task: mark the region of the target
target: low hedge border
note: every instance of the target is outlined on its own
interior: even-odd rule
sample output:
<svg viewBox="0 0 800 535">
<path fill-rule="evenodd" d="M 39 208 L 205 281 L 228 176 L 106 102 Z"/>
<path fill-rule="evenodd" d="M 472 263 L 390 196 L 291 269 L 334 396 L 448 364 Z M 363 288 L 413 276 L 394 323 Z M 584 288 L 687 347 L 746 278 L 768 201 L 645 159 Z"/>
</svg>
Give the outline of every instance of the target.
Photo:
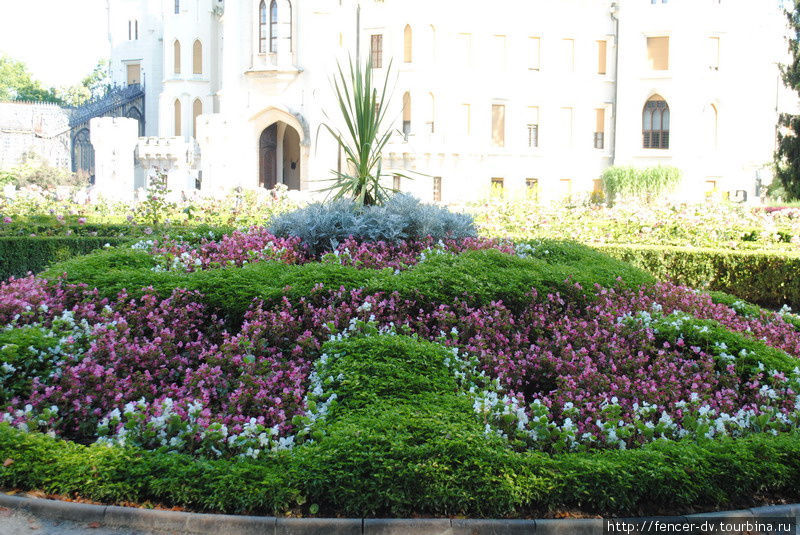
<svg viewBox="0 0 800 535">
<path fill-rule="evenodd" d="M 107 245 L 116 246 L 165 235 L 182 239 L 192 242 L 197 242 L 204 238 L 219 237 L 234 230 L 232 227 L 214 227 L 206 225 L 199 225 L 194 227 L 178 226 L 161 227 L 154 230 L 143 226 L 127 225 L 85 225 L 74 227 L 67 227 L 56 229 L 63 234 L 51 235 L 43 235 L 42 229 L 34 226 L 24 235 L 3 235 L 4 229 L 0 229 L 0 280 L 4 280 L 12 276 L 21 277 L 29 272 L 38 273 L 46 269 L 49 265 L 87 254 L 103 248 Z M 75 232 L 71 235 L 63 235 L 68 231 Z M 89 235 L 92 231 L 97 235 Z"/>
<path fill-rule="evenodd" d="M 543 249 L 542 257 L 522 258 L 493 250 L 470 251 L 457 255 L 434 255 L 405 271 L 395 273 L 390 269 L 360 269 L 329 262 L 288 265 L 281 262 L 260 262 L 244 266 L 191 272 L 154 272 L 155 261 L 149 253 L 123 248 L 97 252 L 54 265 L 41 275 L 53 281 L 63 276 L 65 281 L 98 289 L 101 296 L 112 298 L 124 289 L 133 297 L 141 294 L 143 288 L 151 287 L 160 295 L 166 297 L 176 288 L 200 291 L 204 302 L 236 324 L 256 298 L 272 304 L 286 297 L 293 299 L 307 296 L 320 285 L 329 290 L 362 288 L 367 293 L 392 292 L 427 303 L 444 303 L 463 298 L 477 305 L 486 305 L 493 301 L 502 301 L 511 307 L 523 306 L 529 302 L 531 289 L 536 289 L 540 296 L 558 292 L 576 299 L 593 294 L 596 284 L 611 288 L 620 282 L 631 287 L 654 283 L 654 278 L 643 271 L 578 244 L 551 242 Z"/>
<path fill-rule="evenodd" d="M 615 258 L 631 264 L 652 274 L 657 278 L 696 288 L 725 292 L 759 305 L 775 309 L 787 304 L 795 310 L 800 309 L 800 252 L 738 251 L 704 248 L 638 245 L 602 245 L 594 248 Z"/>
<path fill-rule="evenodd" d="M 74 236 L 42 237 L 0 237 L 0 280 L 5 280 L 12 276 L 17 277 L 23 276 L 30 272 L 37 273 L 43 270 L 52 263 L 66 260 L 73 257 L 83 255 L 102 248 L 107 244 L 114 246 L 130 241 L 131 238 Z"/>
<path fill-rule="evenodd" d="M 351 451 L 348 445 L 360 443 L 357 428 L 342 425 L 335 434 L 350 433 L 350 440 L 326 446 L 324 454 L 337 462 L 323 467 L 311 447 L 302 454 L 276 454 L 270 461 L 198 459 L 183 455 L 104 446 L 85 446 L 39 434 L 24 433 L 0 422 L 0 458 L 14 461 L 0 467 L 0 486 L 84 498 L 104 503 L 157 503 L 200 511 L 260 514 L 274 514 L 309 506 L 323 500 L 331 504 L 362 489 L 366 478 L 378 477 L 384 482 L 401 473 L 394 492 L 424 463 L 453 477 L 457 467 L 448 465 L 443 458 L 449 452 L 418 448 L 409 452 L 425 453 L 427 459 L 387 458 L 385 452 Z M 744 507 L 771 501 L 800 500 L 800 435 L 765 435 L 701 442 L 657 442 L 636 450 L 556 455 L 499 451 L 493 455 L 508 462 L 481 466 L 472 479 L 494 487 L 478 489 L 483 497 L 497 498 L 480 504 L 481 512 L 463 511 L 471 516 L 510 517 L 574 510 L 609 516 L 655 514 Z M 439 486 L 435 501 L 415 514 L 443 514 L 435 509 L 437 504 L 453 502 L 454 494 L 470 490 Z M 397 515 L 407 512 L 406 496 L 388 492 L 382 497 L 397 506 Z M 364 432 L 369 438 L 380 432 L 380 421 L 366 417 L 359 424 L 375 424 Z M 368 471 L 348 477 L 341 462 L 351 462 Z M 514 488 L 513 495 L 493 494 L 492 490 Z M 459 428 L 453 424 L 440 427 L 445 434 Z M 429 427 L 435 424 L 434 414 L 421 422 Z M 444 447 L 448 441 L 438 440 L 432 447 Z M 415 462 L 403 473 L 401 469 L 409 461 Z M 360 514 L 350 509 L 339 514 Z"/>
</svg>

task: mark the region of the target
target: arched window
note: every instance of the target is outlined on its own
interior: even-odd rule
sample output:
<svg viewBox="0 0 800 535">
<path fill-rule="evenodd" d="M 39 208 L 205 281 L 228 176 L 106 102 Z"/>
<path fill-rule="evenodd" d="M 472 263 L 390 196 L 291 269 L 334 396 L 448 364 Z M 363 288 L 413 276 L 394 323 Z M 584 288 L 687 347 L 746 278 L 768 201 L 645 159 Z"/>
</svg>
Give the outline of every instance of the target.
<svg viewBox="0 0 800 535">
<path fill-rule="evenodd" d="M 265 0 L 262 0 L 259 7 L 259 53 L 267 53 L 267 8 Z"/>
<path fill-rule="evenodd" d="M 180 0 L 175 0 L 174 3 L 174 12 L 175 14 L 179 14 L 180 12 Z"/>
<path fill-rule="evenodd" d="M 436 47 L 437 49 L 436 36 L 436 29 L 434 25 L 430 25 L 429 32 L 430 49 L 429 51 L 431 55 L 430 62 L 435 64 L 437 55 Z"/>
<path fill-rule="evenodd" d="M 403 133 L 407 141 L 407 139 L 411 132 L 411 97 L 410 92 L 405 92 L 403 96 Z"/>
<path fill-rule="evenodd" d="M 704 110 L 704 122 L 706 126 L 706 130 L 705 134 L 707 139 L 707 145 L 709 149 L 716 150 L 718 145 L 718 110 L 714 104 L 709 104 Z"/>
<path fill-rule="evenodd" d="M 413 56 L 413 38 L 412 29 L 410 25 L 406 25 L 404 31 L 404 63 L 411 63 Z"/>
<path fill-rule="evenodd" d="M 285 19 L 284 23 L 286 27 L 286 31 L 284 32 L 284 36 L 288 41 L 288 51 L 293 52 L 293 39 L 292 28 L 292 5 L 290 0 L 284 0 L 285 6 Z"/>
<path fill-rule="evenodd" d="M 181 74 L 181 47 L 180 43 L 177 39 L 173 44 L 174 62 L 174 74 Z"/>
<path fill-rule="evenodd" d="M 667 103 L 660 95 L 653 95 L 646 103 L 643 110 L 643 148 L 652 149 L 669 149 L 670 111 Z"/>
<path fill-rule="evenodd" d="M 195 40 L 193 47 L 193 74 L 203 74 L 203 49 L 202 44 L 200 40 Z"/>
<path fill-rule="evenodd" d="M 193 107 L 193 137 L 197 138 L 197 120 L 199 116 L 203 114 L 203 106 L 202 102 L 199 98 L 194 100 Z"/>
<path fill-rule="evenodd" d="M 270 6 L 270 47 L 269 49 L 270 53 L 277 53 L 278 28 L 278 6 L 276 0 L 272 0 Z"/>
<path fill-rule="evenodd" d="M 182 135 L 182 116 L 181 103 L 179 99 L 176 99 L 174 103 L 174 134 L 176 137 Z"/>
</svg>

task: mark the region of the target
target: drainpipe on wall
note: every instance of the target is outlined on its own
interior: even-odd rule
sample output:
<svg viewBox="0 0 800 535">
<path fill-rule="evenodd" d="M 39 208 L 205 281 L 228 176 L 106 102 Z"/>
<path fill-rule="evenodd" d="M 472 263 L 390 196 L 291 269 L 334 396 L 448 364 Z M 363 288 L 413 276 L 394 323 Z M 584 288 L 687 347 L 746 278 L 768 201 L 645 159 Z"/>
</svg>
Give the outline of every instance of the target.
<svg viewBox="0 0 800 535">
<path fill-rule="evenodd" d="M 615 165 L 616 161 L 617 129 L 617 121 L 618 113 L 617 106 L 619 81 L 618 77 L 619 67 L 619 50 L 620 46 L 619 41 L 619 27 L 620 23 L 619 16 L 619 5 L 616 0 L 611 3 L 610 11 L 610 15 L 615 24 L 615 51 L 614 74 L 614 92 L 612 104 L 613 137 L 611 155 L 611 166 Z"/>
</svg>

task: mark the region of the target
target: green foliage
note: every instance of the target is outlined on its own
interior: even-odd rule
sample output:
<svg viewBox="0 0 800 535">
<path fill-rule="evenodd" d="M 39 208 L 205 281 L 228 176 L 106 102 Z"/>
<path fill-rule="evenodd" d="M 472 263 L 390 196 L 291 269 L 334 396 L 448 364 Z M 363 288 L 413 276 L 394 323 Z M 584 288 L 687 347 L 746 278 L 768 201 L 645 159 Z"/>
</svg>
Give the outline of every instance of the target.
<svg viewBox="0 0 800 535">
<path fill-rule="evenodd" d="M 382 89 L 374 86 L 372 77 L 373 71 L 371 60 L 363 67 L 359 59 L 354 65 L 351 57 L 349 65 L 349 76 L 345 76 L 341 66 L 337 64 L 339 76 L 334 78 L 334 86 L 342 119 L 347 127 L 345 133 L 328 123 L 321 125 L 333 136 L 340 148 L 346 156 L 345 169 L 332 171 L 334 184 L 327 189 L 334 192 L 333 200 L 344 199 L 353 199 L 357 204 L 366 205 L 382 204 L 389 198 L 389 191 L 381 185 L 382 171 L 382 152 L 391 137 L 391 130 L 382 131 L 388 109 L 388 98 L 387 94 L 391 64 L 387 67 Z"/>
<path fill-rule="evenodd" d="M 153 271 L 155 260 L 147 253 L 126 249 L 99 251 L 52 266 L 42 275 L 53 280 L 66 273 L 66 282 L 85 283 L 107 297 L 112 297 L 125 288 L 134 296 L 150 285 L 160 294 L 166 296 L 176 287 L 200 291 L 206 303 L 236 324 L 255 298 L 271 304 L 286 296 L 294 299 L 309 295 L 317 283 L 334 290 L 344 287 L 348 289 L 364 288 L 368 292 L 398 292 L 401 296 L 412 297 L 431 303 L 450 302 L 455 299 L 465 299 L 476 304 L 486 304 L 500 299 L 511 306 L 523 306 L 529 299 L 530 290 L 536 289 L 540 296 L 557 291 L 577 297 L 592 294 L 595 283 L 614 287 L 619 277 L 624 285 L 636 286 L 653 282 L 653 278 L 641 271 L 581 245 L 548 241 L 537 253 L 543 258 L 519 258 L 495 250 L 473 251 L 458 255 L 435 255 L 408 270 L 395 275 L 391 269 L 378 270 L 358 269 L 333 263 L 314 263 L 288 266 L 279 262 L 262 262 L 239 268 L 227 268 L 186 273 Z M 577 282 L 583 289 L 575 288 Z"/>
<path fill-rule="evenodd" d="M 202 511 L 226 511 L 230 513 L 245 513 L 271 514 L 291 508 L 297 495 L 295 490 L 287 485 L 285 457 L 277 456 L 270 462 L 238 462 L 198 459 L 178 454 L 164 454 L 129 448 L 121 448 L 98 445 L 88 447 L 38 434 L 20 432 L 0 422 L 0 451 L 4 459 L 13 459 L 14 463 L 0 468 L 0 484 L 8 488 L 40 489 L 48 493 L 88 497 L 94 500 L 113 503 L 126 502 L 180 504 Z"/>
<path fill-rule="evenodd" d="M 788 200 L 800 199 L 800 136 L 800 115 L 784 113 L 779 116 L 778 127 L 778 145 L 774 157 L 775 173 L 778 180 L 783 187 Z M 785 86 L 800 94 L 800 2 L 793 0 L 785 12 L 793 35 L 788 41 L 788 50 L 791 56 L 791 63 L 781 66 L 782 77 Z"/>
<path fill-rule="evenodd" d="M 92 72 L 81 81 L 81 85 L 89 92 L 90 98 L 100 98 L 106 94 L 112 85 L 110 69 L 110 61 L 107 57 L 99 60 Z"/>
<path fill-rule="evenodd" d="M 6 176 L 11 178 L 11 182 L 21 188 L 34 186 L 47 190 L 54 190 L 58 187 L 62 186 L 74 189 L 88 185 L 76 174 L 59 167 L 54 167 L 45 159 L 34 153 L 30 152 L 23 155 L 20 164 L 6 171 Z"/>
<path fill-rule="evenodd" d="M 4 380 L 0 381 L 0 405 L 7 404 L 15 395 L 23 399 L 30 394 L 31 384 L 30 377 L 47 376 L 52 369 L 52 363 L 40 355 L 49 352 L 59 343 L 40 329 L 31 327 L 4 331 L 0 331 L 0 377 Z"/>
<path fill-rule="evenodd" d="M 45 89 L 39 81 L 33 79 L 25 64 L 6 55 L 0 55 L 0 101 L 31 101 L 52 102 L 58 104 L 63 104 L 58 97 L 54 88 Z"/>
<path fill-rule="evenodd" d="M 330 356 L 320 375 L 344 378 L 335 385 L 340 409 L 350 411 L 364 409 L 389 399 L 393 402 L 410 402 L 422 395 L 457 392 L 457 385 L 453 375 L 444 365 L 444 360 L 452 355 L 441 346 L 402 336 L 374 336 L 349 339 L 339 342 L 328 343 L 323 350 Z"/>
<path fill-rule="evenodd" d="M 800 279 L 796 276 L 800 269 L 800 254 L 794 253 L 725 250 L 721 249 L 634 245 L 606 245 L 597 247 L 600 251 L 642 269 L 663 280 L 672 280 L 680 284 L 696 288 L 720 291 L 735 295 L 744 300 L 770 308 L 777 309 L 786 303 L 795 310 L 800 309 Z"/>
<path fill-rule="evenodd" d="M 211 460 L 118 447 L 83 446 L 34 433 L 23 433 L 0 423 L 0 458 L 13 460 L 0 468 L 0 486 L 72 495 L 104 502 L 149 502 L 229 513 L 280 514 L 305 503 L 303 511 L 352 516 L 468 515 L 475 517 L 541 516 L 568 509 L 603 515 L 650 514 L 700 508 L 730 508 L 753 503 L 753 498 L 794 500 L 800 497 L 800 441 L 798 435 L 754 435 L 741 439 L 722 438 L 711 441 L 657 441 L 639 449 L 548 455 L 535 452 L 514 452 L 502 437 L 485 433 L 467 398 L 459 393 L 443 362 L 451 354 L 445 347 L 396 334 L 347 339 L 327 343 L 324 348 L 329 357 L 323 376 L 336 377 L 337 404 L 323 421 L 324 431 L 320 439 L 263 460 Z"/>
<path fill-rule="evenodd" d="M 661 166 L 643 169 L 633 167 L 613 166 L 604 171 L 601 178 L 606 196 L 611 205 L 620 197 L 635 198 L 649 202 L 673 189 L 678 185 L 681 179 L 681 172 L 678 168 Z"/>
<path fill-rule="evenodd" d="M 168 178 L 166 173 L 158 172 L 150 181 L 146 193 L 146 198 L 136 206 L 137 219 L 153 226 L 158 226 L 166 220 L 170 213 L 174 212 L 176 208 L 176 204 L 169 201 L 168 196 L 170 192 L 168 188 Z"/>
<path fill-rule="evenodd" d="M 698 319 L 682 314 L 673 314 L 658 318 L 651 324 L 658 338 L 672 343 L 683 338 L 685 345 L 698 347 L 708 354 L 716 355 L 719 367 L 723 369 L 731 362 L 735 363 L 737 373 L 746 379 L 757 374 L 761 363 L 764 370 L 789 373 L 800 365 L 800 360 L 780 350 L 769 346 L 760 340 L 756 340 L 743 334 L 731 331 L 715 321 Z"/>
<path fill-rule="evenodd" d="M 106 244 L 116 245 L 126 242 L 128 239 L 113 237 L 68 236 L 52 237 L 34 237 L 17 236 L 13 237 L 0 237 L 0 280 L 4 280 L 11 276 L 21 277 L 29 272 L 38 273 L 54 262 L 64 261 L 70 258 L 82 255 L 98 249 L 104 248 Z"/>
<path fill-rule="evenodd" d="M 449 302 L 459 297 L 483 306 L 499 299 L 511 307 L 524 306 L 530 299 L 530 290 L 535 289 L 540 297 L 559 292 L 577 299 L 594 292 L 596 283 L 608 287 L 616 286 L 618 277 L 623 284 L 635 287 L 653 282 L 652 278 L 643 272 L 584 246 L 567 242 L 537 242 L 537 252 L 526 259 L 508 255 L 495 250 L 472 251 L 457 255 L 435 255 L 415 267 L 381 282 L 378 288 L 436 303 Z"/>
</svg>

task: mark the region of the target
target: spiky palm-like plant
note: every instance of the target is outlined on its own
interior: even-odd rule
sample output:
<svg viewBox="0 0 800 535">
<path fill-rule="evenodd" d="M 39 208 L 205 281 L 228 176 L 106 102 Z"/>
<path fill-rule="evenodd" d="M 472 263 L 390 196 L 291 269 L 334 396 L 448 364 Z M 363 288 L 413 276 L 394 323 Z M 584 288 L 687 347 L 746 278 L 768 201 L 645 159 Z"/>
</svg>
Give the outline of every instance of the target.
<svg viewBox="0 0 800 535">
<path fill-rule="evenodd" d="M 373 87 L 373 72 L 371 60 L 364 65 L 349 58 L 349 76 L 345 75 L 341 65 L 337 63 L 338 75 L 334 77 L 333 83 L 342 117 L 346 127 L 344 132 L 326 122 L 322 125 L 335 139 L 346 157 L 346 166 L 341 170 L 334 170 L 333 185 L 324 189 L 333 193 L 333 201 L 344 198 L 351 199 L 361 205 L 383 204 L 393 191 L 381 185 L 382 171 L 382 151 L 391 138 L 391 127 L 383 128 L 388 108 L 388 91 L 391 62 L 388 66 L 382 88 Z"/>
</svg>

